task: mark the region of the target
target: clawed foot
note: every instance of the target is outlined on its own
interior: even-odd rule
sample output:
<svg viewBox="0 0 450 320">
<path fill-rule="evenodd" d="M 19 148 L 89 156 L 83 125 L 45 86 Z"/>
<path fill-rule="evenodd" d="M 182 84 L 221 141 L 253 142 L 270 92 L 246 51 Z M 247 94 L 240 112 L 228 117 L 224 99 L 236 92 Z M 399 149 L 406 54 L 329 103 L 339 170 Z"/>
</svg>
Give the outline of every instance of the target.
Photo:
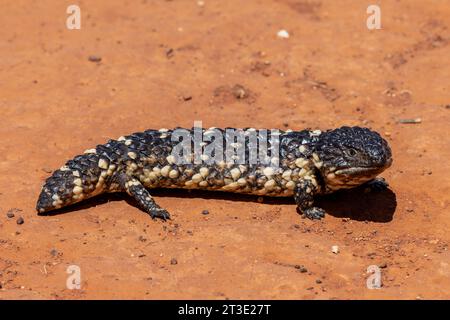
<svg viewBox="0 0 450 320">
<path fill-rule="evenodd" d="M 364 189 L 368 192 L 372 191 L 375 192 L 380 192 L 386 190 L 389 186 L 389 185 L 384 178 L 380 177 L 378 177 L 366 183 L 366 189 Z"/>
<path fill-rule="evenodd" d="M 170 221 L 170 215 L 168 211 L 162 208 L 155 208 L 148 211 L 152 219 L 160 218 L 161 219 L 165 221 L 169 219 Z"/>
<path fill-rule="evenodd" d="M 316 207 L 313 207 L 303 210 L 304 217 L 308 218 L 312 220 L 319 220 L 325 216 L 325 210 L 321 208 Z"/>
</svg>

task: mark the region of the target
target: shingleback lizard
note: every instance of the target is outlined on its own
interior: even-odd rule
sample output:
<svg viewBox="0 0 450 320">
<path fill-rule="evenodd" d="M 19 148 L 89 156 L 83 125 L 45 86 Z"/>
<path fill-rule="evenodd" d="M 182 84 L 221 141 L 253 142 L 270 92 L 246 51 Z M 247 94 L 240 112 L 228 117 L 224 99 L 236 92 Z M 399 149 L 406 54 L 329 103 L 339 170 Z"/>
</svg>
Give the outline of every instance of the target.
<svg viewBox="0 0 450 320">
<path fill-rule="evenodd" d="M 172 136 L 175 130 L 183 130 L 191 135 L 189 145 L 194 145 L 194 129 L 152 130 L 132 134 L 85 151 L 84 155 L 78 155 L 52 174 L 45 182 L 39 197 L 36 208 L 39 214 L 44 215 L 50 211 L 76 203 L 99 194 L 111 192 L 124 192 L 133 197 L 139 206 L 153 218 L 169 219 L 170 214 L 156 203 L 147 189 L 158 188 L 178 188 L 222 191 L 269 196 L 293 197 L 300 213 L 311 219 L 321 219 L 325 213 L 324 209 L 314 206 L 314 195 L 330 193 L 340 189 L 352 188 L 365 183 L 383 184 L 382 180 L 376 179 L 377 175 L 390 166 L 392 162 L 391 150 L 386 141 L 377 133 L 366 128 L 354 127 L 343 127 L 322 132 L 318 130 L 286 131 L 278 131 L 278 153 L 270 156 L 278 162 L 249 161 L 248 139 L 245 140 L 245 158 L 240 161 L 191 162 L 181 164 L 176 161 L 173 152 L 179 141 L 173 141 Z M 260 131 L 253 129 L 212 128 L 199 130 L 205 138 L 210 134 L 222 134 L 224 142 L 221 146 L 225 154 L 225 142 L 226 130 L 240 130 L 244 135 Z M 201 149 L 207 144 L 202 140 Z M 205 154 L 200 158 L 205 161 Z"/>
</svg>

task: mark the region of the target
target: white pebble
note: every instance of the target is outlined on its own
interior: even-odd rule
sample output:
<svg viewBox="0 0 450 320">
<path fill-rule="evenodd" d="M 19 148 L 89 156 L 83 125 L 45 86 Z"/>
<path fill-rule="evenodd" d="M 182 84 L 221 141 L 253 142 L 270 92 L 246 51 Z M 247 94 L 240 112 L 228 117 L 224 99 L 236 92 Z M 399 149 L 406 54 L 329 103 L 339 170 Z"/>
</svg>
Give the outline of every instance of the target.
<svg viewBox="0 0 450 320">
<path fill-rule="evenodd" d="M 337 245 L 333 245 L 331 248 L 331 250 L 334 254 L 338 254 L 339 252 L 339 247 Z"/>
<path fill-rule="evenodd" d="M 289 35 L 288 31 L 284 30 L 280 30 L 279 32 L 278 30 L 277 36 L 280 38 L 285 38 L 285 39 L 289 38 L 290 35 Z"/>
</svg>

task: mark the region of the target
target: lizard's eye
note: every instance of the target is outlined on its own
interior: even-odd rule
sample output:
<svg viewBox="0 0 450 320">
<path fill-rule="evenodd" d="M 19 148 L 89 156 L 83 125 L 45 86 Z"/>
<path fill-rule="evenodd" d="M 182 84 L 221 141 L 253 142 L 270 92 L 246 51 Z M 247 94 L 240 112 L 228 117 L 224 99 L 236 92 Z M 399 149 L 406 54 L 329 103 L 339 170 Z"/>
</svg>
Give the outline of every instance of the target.
<svg viewBox="0 0 450 320">
<path fill-rule="evenodd" d="M 351 148 L 348 149 L 348 154 L 353 157 L 356 156 L 357 152 L 355 149 Z"/>
</svg>

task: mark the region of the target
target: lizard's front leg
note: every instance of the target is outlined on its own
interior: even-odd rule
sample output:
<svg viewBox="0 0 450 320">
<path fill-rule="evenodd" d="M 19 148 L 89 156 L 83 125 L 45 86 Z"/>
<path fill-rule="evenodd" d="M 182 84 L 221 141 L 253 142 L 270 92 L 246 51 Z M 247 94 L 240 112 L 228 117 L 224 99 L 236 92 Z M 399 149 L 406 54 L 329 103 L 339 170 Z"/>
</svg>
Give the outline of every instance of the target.
<svg viewBox="0 0 450 320">
<path fill-rule="evenodd" d="M 380 177 L 377 177 L 367 182 L 362 185 L 367 188 L 365 189 L 370 192 L 370 191 L 377 192 L 383 191 L 388 189 L 389 185 L 384 178 Z"/>
<path fill-rule="evenodd" d="M 297 205 L 298 210 L 306 217 L 310 219 L 322 219 L 325 215 L 325 211 L 321 208 L 314 206 L 314 195 L 317 191 L 317 187 L 309 180 L 300 180 L 297 184 L 294 190 L 294 198 Z"/>
<path fill-rule="evenodd" d="M 140 181 L 135 178 L 127 179 L 122 179 L 123 186 L 126 192 L 136 200 L 139 206 L 153 218 L 160 218 L 164 220 L 170 219 L 170 214 L 164 209 L 159 206 L 154 200 L 146 188 L 142 185 Z"/>
</svg>

